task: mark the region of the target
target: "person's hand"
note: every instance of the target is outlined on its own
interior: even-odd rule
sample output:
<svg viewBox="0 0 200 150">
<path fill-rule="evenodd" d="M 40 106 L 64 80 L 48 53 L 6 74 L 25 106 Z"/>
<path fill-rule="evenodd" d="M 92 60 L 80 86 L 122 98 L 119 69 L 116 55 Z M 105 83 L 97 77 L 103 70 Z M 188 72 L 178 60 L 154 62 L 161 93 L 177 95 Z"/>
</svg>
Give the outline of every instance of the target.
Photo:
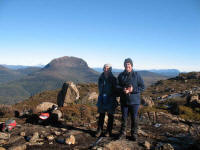
<svg viewBox="0 0 200 150">
<path fill-rule="evenodd" d="M 133 86 L 132 86 L 128 87 L 129 94 L 130 93 L 133 91 Z"/>
<path fill-rule="evenodd" d="M 126 94 L 130 93 L 129 92 L 128 88 L 124 88 L 124 93 Z"/>
<path fill-rule="evenodd" d="M 133 86 L 131 86 L 127 88 L 124 88 L 124 93 L 127 94 L 131 93 L 133 90 Z"/>
</svg>

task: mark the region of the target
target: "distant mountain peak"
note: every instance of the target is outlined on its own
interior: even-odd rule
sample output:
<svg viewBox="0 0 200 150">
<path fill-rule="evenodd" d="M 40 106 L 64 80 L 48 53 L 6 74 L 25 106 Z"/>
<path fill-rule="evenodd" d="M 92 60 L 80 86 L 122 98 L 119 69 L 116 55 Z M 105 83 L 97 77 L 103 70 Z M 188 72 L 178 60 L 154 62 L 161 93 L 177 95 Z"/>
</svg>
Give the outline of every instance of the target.
<svg viewBox="0 0 200 150">
<path fill-rule="evenodd" d="M 83 59 L 75 57 L 63 56 L 65 57 L 62 57 L 54 59 L 48 64 L 44 67 L 45 69 L 52 68 L 63 68 L 70 67 L 77 68 L 75 67 L 79 68 L 81 67 L 86 68 L 84 67 L 88 68 L 88 65 L 87 64 Z"/>
<path fill-rule="evenodd" d="M 5 70 L 3 71 L 7 70 L 5 71 L 9 70 L 9 69 L 1 65 L 0 66 L 0 70 Z"/>
</svg>

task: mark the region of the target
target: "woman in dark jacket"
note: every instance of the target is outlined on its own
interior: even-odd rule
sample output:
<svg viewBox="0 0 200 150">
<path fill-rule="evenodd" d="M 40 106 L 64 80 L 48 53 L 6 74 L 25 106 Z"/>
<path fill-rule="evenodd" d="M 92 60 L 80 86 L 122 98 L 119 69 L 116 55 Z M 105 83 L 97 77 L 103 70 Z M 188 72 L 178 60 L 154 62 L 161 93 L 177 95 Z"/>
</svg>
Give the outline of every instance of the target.
<svg viewBox="0 0 200 150">
<path fill-rule="evenodd" d="M 104 71 L 100 76 L 98 82 L 99 95 L 97 104 L 99 116 L 98 123 L 98 128 L 96 134 L 97 137 L 101 136 L 103 132 L 103 128 L 105 115 L 106 111 L 108 115 L 108 120 L 107 129 L 105 135 L 107 136 L 109 133 L 109 136 L 112 136 L 112 132 L 113 124 L 115 109 L 117 107 L 117 103 L 115 93 L 116 81 L 116 77 L 113 76 L 112 72 L 112 68 L 110 64 L 105 64 L 103 70 Z"/>
</svg>

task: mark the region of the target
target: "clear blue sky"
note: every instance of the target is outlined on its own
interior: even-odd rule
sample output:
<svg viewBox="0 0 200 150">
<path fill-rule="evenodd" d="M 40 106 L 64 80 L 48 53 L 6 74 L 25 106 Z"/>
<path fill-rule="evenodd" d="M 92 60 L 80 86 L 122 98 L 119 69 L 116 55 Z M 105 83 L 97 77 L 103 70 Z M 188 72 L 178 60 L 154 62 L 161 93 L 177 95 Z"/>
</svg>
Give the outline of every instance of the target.
<svg viewBox="0 0 200 150">
<path fill-rule="evenodd" d="M 123 68 L 123 60 L 128 57 L 133 58 L 135 69 L 158 69 L 175 68 L 184 71 L 200 71 L 200 0 L 0 0 L 0 64 L 33 65 L 42 64 L 46 64 L 53 59 L 63 56 L 73 56 L 82 58 L 87 62 L 90 67 L 102 67 L 104 63 L 110 62 L 114 68 Z"/>
</svg>

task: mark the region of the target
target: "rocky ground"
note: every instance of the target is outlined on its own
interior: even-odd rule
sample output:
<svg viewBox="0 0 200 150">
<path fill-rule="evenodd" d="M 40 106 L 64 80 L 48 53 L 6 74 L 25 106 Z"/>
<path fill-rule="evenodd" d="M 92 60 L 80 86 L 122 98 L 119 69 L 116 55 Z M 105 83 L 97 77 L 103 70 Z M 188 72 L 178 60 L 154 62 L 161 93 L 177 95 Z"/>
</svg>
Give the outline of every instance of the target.
<svg viewBox="0 0 200 150">
<path fill-rule="evenodd" d="M 142 106 L 141 106 L 138 118 L 139 122 L 138 138 L 137 141 L 131 141 L 130 136 L 130 119 L 128 127 L 126 139 L 119 140 L 118 138 L 121 122 L 120 120 L 121 116 L 120 109 L 118 106 L 115 116 L 113 131 L 113 137 L 103 137 L 97 138 L 94 136 L 97 126 L 97 120 L 98 116 L 95 105 L 97 98 L 97 86 L 94 84 L 83 84 L 76 86 L 71 83 L 64 86 L 62 90 L 51 91 L 47 91 L 34 96 L 27 100 L 13 106 L 0 106 L 0 127 L 9 119 L 14 119 L 18 125 L 9 132 L 4 131 L 0 132 L 0 150 L 8 149 L 11 150 L 40 150 L 38 149 L 46 150 L 57 149 L 61 150 L 72 149 L 76 150 L 80 149 L 113 150 L 144 150 L 149 149 L 154 150 L 196 150 L 200 149 L 200 78 L 194 74 L 187 76 L 183 75 L 177 78 L 158 82 L 158 83 L 148 88 L 143 94 Z M 38 113 L 45 110 L 52 106 L 52 103 L 63 105 L 53 114 L 56 114 L 56 120 L 55 118 L 43 124 L 38 122 Z M 106 128 L 107 117 L 105 120 L 105 130 Z M 48 102 L 44 105 L 43 107 L 44 102 Z"/>
<path fill-rule="evenodd" d="M 17 122 L 17 126 L 9 132 L 0 132 L 0 141 L 1 149 L 32 149 L 30 150 L 37 149 L 91 149 L 111 149 L 109 150 L 118 149 L 146 149 L 171 150 L 175 149 L 179 150 L 194 149 L 200 149 L 200 142 L 198 138 L 200 134 L 200 123 L 188 122 L 182 119 L 167 113 L 159 112 L 157 113 L 154 112 L 150 113 L 145 113 L 139 116 L 140 123 L 138 133 L 139 137 L 137 141 L 131 141 L 129 137 L 130 135 L 130 129 L 127 130 L 127 139 L 121 140 L 117 139 L 120 126 L 120 114 L 116 114 L 115 116 L 114 131 L 113 129 L 114 137 L 105 137 L 99 138 L 93 137 L 96 129 L 96 122 L 89 124 L 83 124 L 81 125 L 69 123 L 71 122 L 65 123 L 62 121 L 58 124 L 51 125 L 51 124 L 45 126 L 37 124 L 26 123 L 24 119 L 14 118 Z"/>
</svg>

